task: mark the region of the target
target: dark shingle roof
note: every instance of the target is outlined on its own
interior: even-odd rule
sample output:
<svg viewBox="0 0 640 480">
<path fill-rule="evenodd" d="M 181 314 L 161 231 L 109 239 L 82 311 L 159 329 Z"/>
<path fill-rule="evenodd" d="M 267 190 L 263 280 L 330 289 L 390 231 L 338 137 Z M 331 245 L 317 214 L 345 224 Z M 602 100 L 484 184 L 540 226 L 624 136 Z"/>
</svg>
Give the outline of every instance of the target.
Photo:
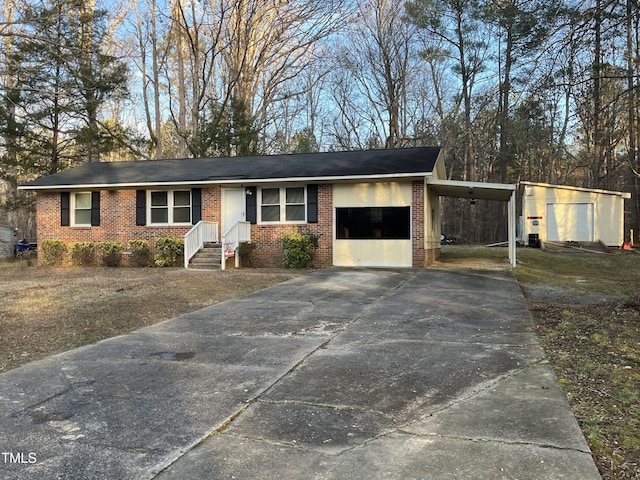
<svg viewBox="0 0 640 480">
<path fill-rule="evenodd" d="M 129 162 L 103 162 L 86 164 L 23 184 L 22 189 L 51 189 L 67 187 L 85 187 L 130 186 L 184 184 L 230 183 L 234 181 L 267 181 L 277 179 L 298 179 L 307 181 L 315 179 L 364 178 L 421 175 L 429 174 L 434 170 L 440 147 L 422 147 L 418 148 L 281 155 L 220 158 L 179 159 Z"/>
</svg>

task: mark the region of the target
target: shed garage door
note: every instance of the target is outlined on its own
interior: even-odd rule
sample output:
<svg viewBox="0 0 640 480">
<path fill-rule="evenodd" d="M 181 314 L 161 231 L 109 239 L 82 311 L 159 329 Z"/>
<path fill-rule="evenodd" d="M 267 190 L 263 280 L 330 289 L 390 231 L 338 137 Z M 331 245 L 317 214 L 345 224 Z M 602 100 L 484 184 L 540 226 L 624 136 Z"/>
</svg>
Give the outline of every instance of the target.
<svg viewBox="0 0 640 480">
<path fill-rule="evenodd" d="M 547 206 L 547 241 L 585 241 L 590 242 L 594 241 L 594 207 L 593 203 L 549 203 Z"/>
</svg>

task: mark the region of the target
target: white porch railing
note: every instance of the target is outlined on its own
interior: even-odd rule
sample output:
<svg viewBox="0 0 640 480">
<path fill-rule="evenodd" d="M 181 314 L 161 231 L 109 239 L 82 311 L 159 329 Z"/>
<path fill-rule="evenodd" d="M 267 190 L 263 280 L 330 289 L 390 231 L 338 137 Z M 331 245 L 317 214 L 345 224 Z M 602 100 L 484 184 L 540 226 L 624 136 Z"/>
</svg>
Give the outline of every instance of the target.
<svg viewBox="0 0 640 480">
<path fill-rule="evenodd" d="M 188 267 L 190 259 L 201 249 L 206 242 L 217 243 L 218 241 L 218 223 L 212 222 L 200 221 L 195 225 L 184 236 L 184 265 L 186 269 Z"/>
<path fill-rule="evenodd" d="M 235 257 L 236 261 L 236 267 L 239 267 L 239 258 L 237 252 L 238 247 L 242 243 L 251 243 L 251 224 L 247 221 L 239 221 L 226 232 L 222 235 L 222 244 L 223 252 L 221 262 L 221 266 L 222 270 L 225 270 L 226 262 L 226 258 Z"/>
</svg>

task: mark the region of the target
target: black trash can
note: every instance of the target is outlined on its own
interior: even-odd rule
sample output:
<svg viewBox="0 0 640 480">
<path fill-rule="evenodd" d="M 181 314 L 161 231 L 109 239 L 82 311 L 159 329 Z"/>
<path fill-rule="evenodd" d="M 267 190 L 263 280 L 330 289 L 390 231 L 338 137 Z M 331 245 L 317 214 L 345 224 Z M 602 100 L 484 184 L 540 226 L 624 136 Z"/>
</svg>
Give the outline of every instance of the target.
<svg viewBox="0 0 640 480">
<path fill-rule="evenodd" d="M 528 237 L 528 247 L 533 248 L 540 248 L 540 243 L 539 234 L 529 234 Z"/>
</svg>

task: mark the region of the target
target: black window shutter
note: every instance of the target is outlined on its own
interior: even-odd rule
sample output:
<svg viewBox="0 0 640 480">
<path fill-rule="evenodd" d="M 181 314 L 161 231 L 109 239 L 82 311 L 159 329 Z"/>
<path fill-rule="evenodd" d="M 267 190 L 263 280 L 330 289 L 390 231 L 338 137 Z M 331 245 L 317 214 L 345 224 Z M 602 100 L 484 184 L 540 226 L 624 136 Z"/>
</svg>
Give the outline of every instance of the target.
<svg viewBox="0 0 640 480">
<path fill-rule="evenodd" d="M 191 193 L 192 197 L 192 224 L 197 224 L 202 218 L 202 196 L 200 188 L 194 188 Z"/>
<path fill-rule="evenodd" d="M 257 187 L 249 187 L 245 189 L 246 193 L 246 220 L 253 224 L 257 223 Z"/>
<path fill-rule="evenodd" d="M 318 184 L 311 184 L 307 186 L 307 223 L 318 223 Z"/>
<path fill-rule="evenodd" d="M 146 226 L 146 190 L 136 190 L 136 226 Z"/>
<path fill-rule="evenodd" d="M 92 192 L 91 199 L 91 226 L 100 226 L 100 192 L 98 191 L 96 192 Z"/>
<path fill-rule="evenodd" d="M 61 204 L 61 226 L 70 226 L 70 192 L 63 192 L 60 194 Z"/>
</svg>

